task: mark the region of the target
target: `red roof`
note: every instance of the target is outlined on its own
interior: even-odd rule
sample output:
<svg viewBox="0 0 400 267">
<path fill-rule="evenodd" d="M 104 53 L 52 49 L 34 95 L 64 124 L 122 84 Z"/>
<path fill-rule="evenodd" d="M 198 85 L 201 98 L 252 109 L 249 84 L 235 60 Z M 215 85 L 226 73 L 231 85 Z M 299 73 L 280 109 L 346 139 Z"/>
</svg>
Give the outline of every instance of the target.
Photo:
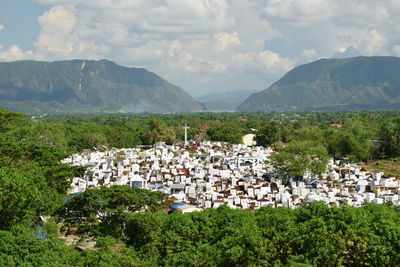
<svg viewBox="0 0 400 267">
<path fill-rule="evenodd" d="M 179 174 L 187 174 L 188 173 L 188 169 L 184 168 L 178 168 L 177 170 Z"/>
</svg>

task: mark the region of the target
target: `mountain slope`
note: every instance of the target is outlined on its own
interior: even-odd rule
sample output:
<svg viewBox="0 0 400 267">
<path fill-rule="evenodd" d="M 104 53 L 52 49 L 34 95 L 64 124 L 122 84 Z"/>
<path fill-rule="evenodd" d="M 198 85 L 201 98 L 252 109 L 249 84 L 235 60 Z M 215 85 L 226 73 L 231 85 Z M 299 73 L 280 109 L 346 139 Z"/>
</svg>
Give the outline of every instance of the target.
<svg viewBox="0 0 400 267">
<path fill-rule="evenodd" d="M 335 59 L 323 59 L 307 64 L 299 66 L 285 74 L 280 80 L 261 92 L 252 95 L 241 104 L 237 109 L 241 111 L 272 111 L 295 110 L 323 110 L 366 109 L 400 109 L 400 58 L 394 57 L 355 57 L 357 58 Z"/>
<path fill-rule="evenodd" d="M 141 68 L 129 68 L 120 66 L 108 60 L 93 61 L 89 60 L 70 60 L 53 62 L 23 61 L 0 63 L 0 106 L 8 109 L 30 113 L 79 112 L 189 112 L 201 109 L 200 105 L 187 93 L 180 88 L 170 83 L 153 73 Z"/>
</svg>

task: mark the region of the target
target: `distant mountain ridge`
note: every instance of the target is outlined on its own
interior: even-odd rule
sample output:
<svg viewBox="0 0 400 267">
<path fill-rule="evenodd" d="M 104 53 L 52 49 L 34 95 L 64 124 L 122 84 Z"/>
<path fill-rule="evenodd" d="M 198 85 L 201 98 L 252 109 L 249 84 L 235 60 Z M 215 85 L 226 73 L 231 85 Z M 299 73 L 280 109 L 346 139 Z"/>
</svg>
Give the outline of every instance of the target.
<svg viewBox="0 0 400 267">
<path fill-rule="evenodd" d="M 239 111 L 280 111 L 303 110 L 344 110 L 367 109 L 400 109 L 400 58 L 396 57 L 354 57 L 356 58 L 334 59 L 321 59 L 314 62 L 299 66 L 290 71 L 286 74 L 278 81 L 263 91 L 253 94 L 237 107 Z"/>
<path fill-rule="evenodd" d="M 232 111 L 236 109 L 239 104 L 240 104 L 247 98 L 252 94 L 256 92 L 255 90 L 240 90 L 236 91 L 219 92 L 200 96 L 193 97 L 198 101 L 205 105 L 208 110 L 215 111 Z"/>
<path fill-rule="evenodd" d="M 121 66 L 111 61 L 105 60 L 68 60 L 54 62 L 24 61 L 6 62 L 0 63 L 0 106 L 15 111 L 30 113 L 86 112 L 154 112 L 158 113 L 171 112 L 190 112 L 204 109 L 190 95 L 180 88 L 168 82 L 157 75 L 142 68 L 130 68 Z"/>
</svg>

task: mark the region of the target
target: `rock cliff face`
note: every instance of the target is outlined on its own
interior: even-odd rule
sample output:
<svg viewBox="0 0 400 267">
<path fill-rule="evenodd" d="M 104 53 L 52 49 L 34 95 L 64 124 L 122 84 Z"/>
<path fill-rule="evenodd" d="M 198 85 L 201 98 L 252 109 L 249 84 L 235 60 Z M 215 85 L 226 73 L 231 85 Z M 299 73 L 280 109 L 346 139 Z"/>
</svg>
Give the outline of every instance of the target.
<svg viewBox="0 0 400 267">
<path fill-rule="evenodd" d="M 253 94 L 237 107 L 239 111 L 278 111 L 311 110 L 344 110 L 367 109 L 400 109 L 400 58 L 394 57 L 355 57 L 357 58 L 337 59 L 322 59 L 308 64 L 302 65 L 290 71 L 279 80 L 268 88 L 260 92 Z"/>
<path fill-rule="evenodd" d="M 88 60 L 70 60 L 53 62 L 21 61 L 0 63 L 0 106 L 11 110 L 32 113 L 97 112 L 153 112 L 157 113 L 170 112 L 191 112 L 203 108 L 191 96 L 180 88 L 170 83 L 153 73 L 141 68 L 129 68 L 121 66 L 107 60 L 94 61 Z"/>
</svg>

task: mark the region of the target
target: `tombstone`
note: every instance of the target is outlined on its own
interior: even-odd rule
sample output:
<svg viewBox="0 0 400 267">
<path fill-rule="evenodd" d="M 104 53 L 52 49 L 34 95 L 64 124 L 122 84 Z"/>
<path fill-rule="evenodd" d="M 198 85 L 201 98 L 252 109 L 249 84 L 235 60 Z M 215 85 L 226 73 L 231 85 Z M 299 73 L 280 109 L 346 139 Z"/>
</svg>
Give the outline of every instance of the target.
<svg viewBox="0 0 400 267">
<path fill-rule="evenodd" d="M 377 204 L 383 204 L 384 202 L 382 198 L 374 198 L 372 201 L 372 203 Z"/>
<path fill-rule="evenodd" d="M 365 201 L 369 202 L 373 202 L 371 201 L 375 198 L 375 194 L 371 192 L 367 192 L 369 193 L 365 193 Z"/>
</svg>

